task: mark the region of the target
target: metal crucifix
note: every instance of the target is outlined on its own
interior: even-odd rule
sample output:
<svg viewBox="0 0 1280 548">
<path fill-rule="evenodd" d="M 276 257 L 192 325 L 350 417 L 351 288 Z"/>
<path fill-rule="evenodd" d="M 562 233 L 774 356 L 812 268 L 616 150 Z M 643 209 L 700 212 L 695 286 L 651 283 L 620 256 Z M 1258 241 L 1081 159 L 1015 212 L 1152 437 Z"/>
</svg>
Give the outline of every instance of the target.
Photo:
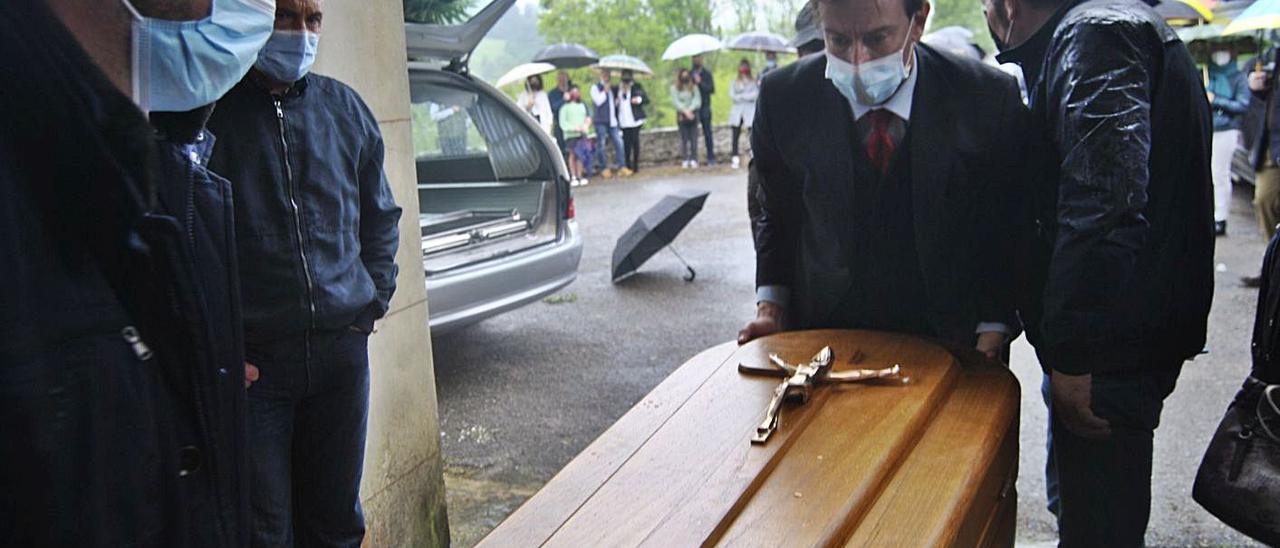
<svg viewBox="0 0 1280 548">
<path fill-rule="evenodd" d="M 904 383 L 909 382 L 909 378 L 901 376 L 901 367 L 896 364 L 892 367 L 881 369 L 864 369 L 834 372 L 830 370 L 834 361 L 834 351 L 829 347 L 823 347 L 807 364 L 795 365 L 788 364 L 776 354 L 769 354 L 770 361 L 778 369 L 761 369 L 739 364 L 739 372 L 747 374 L 762 374 L 787 378 L 776 387 L 763 421 L 758 427 L 751 440 L 752 444 L 764 444 L 779 426 L 783 401 L 796 401 L 801 404 L 807 403 L 815 386 L 825 384 L 861 382 L 876 379 L 900 379 Z"/>
</svg>

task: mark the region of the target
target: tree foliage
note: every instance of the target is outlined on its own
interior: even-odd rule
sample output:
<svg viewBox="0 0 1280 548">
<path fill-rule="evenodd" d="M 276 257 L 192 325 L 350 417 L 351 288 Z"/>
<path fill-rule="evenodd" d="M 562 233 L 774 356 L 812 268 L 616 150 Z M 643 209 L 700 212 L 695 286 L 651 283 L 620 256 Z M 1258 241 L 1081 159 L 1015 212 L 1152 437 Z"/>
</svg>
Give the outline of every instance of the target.
<svg viewBox="0 0 1280 548">
<path fill-rule="evenodd" d="M 463 22 L 466 18 L 474 0 L 403 0 L 404 13 L 406 22 L 437 24 L 449 24 Z"/>
</svg>

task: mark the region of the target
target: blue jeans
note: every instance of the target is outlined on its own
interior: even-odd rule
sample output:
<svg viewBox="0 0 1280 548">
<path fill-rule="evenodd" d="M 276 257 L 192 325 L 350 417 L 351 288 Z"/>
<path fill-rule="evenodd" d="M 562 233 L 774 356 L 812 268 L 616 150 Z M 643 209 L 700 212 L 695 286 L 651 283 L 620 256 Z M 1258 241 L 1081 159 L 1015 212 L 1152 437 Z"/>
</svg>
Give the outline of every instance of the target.
<svg viewBox="0 0 1280 548">
<path fill-rule="evenodd" d="M 367 334 L 348 329 L 330 331 L 311 331 L 267 344 L 246 344 L 247 361 L 259 367 L 260 377 L 248 391 L 248 431 L 251 476 L 252 542 L 253 547 L 300 546 L 359 547 L 366 530 L 359 498 L 367 425 L 369 390 Z"/>
<path fill-rule="evenodd" d="M 1150 491 L 1154 430 L 1158 427 L 1164 399 L 1174 390 L 1182 364 L 1161 363 L 1140 371 L 1113 374 L 1101 373 L 1093 375 L 1092 406 L 1094 413 L 1110 423 L 1113 435 L 1107 440 L 1093 440 L 1076 436 L 1055 419 L 1050 406 L 1049 458 L 1045 469 L 1050 508 L 1058 518 L 1060 547 L 1089 546 L 1128 547 L 1142 546 L 1149 518 L 1151 497 Z"/>
<path fill-rule="evenodd" d="M 621 169 L 624 165 L 624 146 L 621 129 L 618 127 L 611 127 L 607 124 L 595 124 L 597 139 L 597 148 L 596 153 L 600 169 L 603 170 L 609 165 L 607 161 L 608 157 L 606 149 L 606 143 L 612 141 L 614 148 L 614 160 L 613 169 Z"/>
</svg>

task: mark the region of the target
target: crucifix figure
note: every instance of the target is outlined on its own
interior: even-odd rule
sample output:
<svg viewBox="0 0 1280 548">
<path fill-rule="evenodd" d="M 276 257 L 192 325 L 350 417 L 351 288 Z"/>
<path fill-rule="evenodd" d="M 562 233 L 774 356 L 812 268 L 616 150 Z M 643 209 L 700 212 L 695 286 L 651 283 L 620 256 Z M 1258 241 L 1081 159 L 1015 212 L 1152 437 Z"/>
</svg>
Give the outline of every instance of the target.
<svg viewBox="0 0 1280 548">
<path fill-rule="evenodd" d="M 775 389 L 764 419 L 757 429 L 751 440 L 752 444 L 764 444 L 777 429 L 780 421 L 782 402 L 787 401 L 796 401 L 801 404 L 807 403 L 815 386 L 823 384 L 858 382 L 884 378 L 900 379 L 904 383 L 909 382 L 909 378 L 901 376 L 901 367 L 896 364 L 892 367 L 881 369 L 863 369 L 835 372 L 830 371 L 834 360 L 834 351 L 829 347 L 823 347 L 807 364 L 795 365 L 788 364 L 776 354 L 770 354 L 769 360 L 777 369 L 761 369 L 740 364 L 739 372 L 749 374 L 762 374 L 786 377 Z"/>
</svg>

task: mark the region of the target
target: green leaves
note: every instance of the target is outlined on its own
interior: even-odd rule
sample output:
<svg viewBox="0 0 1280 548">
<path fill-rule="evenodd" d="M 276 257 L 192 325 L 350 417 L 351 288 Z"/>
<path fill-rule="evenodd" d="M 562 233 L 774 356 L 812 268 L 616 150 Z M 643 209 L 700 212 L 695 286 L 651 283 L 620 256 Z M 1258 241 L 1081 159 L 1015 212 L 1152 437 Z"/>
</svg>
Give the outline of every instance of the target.
<svg viewBox="0 0 1280 548">
<path fill-rule="evenodd" d="M 472 4 L 473 0 L 403 0 L 404 9 L 406 22 L 437 24 L 448 24 L 464 22 L 467 17 L 468 11 Z"/>
</svg>

